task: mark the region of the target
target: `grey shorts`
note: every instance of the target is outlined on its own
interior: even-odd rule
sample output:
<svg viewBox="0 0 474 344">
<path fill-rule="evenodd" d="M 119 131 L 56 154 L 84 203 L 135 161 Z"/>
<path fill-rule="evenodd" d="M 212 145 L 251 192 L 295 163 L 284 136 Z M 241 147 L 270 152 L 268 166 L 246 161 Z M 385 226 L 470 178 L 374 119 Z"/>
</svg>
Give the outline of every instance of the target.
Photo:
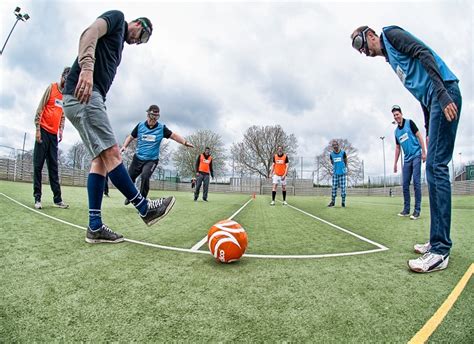
<svg viewBox="0 0 474 344">
<path fill-rule="evenodd" d="M 83 142 L 92 157 L 95 158 L 103 151 L 117 144 L 117 141 L 114 134 L 106 112 L 106 107 L 103 99 L 99 92 L 94 91 L 88 104 L 81 104 L 73 95 L 63 95 L 63 109 L 65 115 L 78 131 Z"/>
</svg>

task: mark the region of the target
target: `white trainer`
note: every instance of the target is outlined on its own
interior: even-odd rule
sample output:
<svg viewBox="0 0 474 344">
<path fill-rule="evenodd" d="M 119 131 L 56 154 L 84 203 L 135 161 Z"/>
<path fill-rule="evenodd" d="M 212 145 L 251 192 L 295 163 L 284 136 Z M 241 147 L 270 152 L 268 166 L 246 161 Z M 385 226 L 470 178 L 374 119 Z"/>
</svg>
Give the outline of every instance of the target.
<svg viewBox="0 0 474 344">
<path fill-rule="evenodd" d="M 271 201 L 270 205 L 273 206 L 275 205 L 275 201 Z"/>
<path fill-rule="evenodd" d="M 37 209 L 42 209 L 42 205 L 40 201 L 36 201 L 34 206 L 36 210 Z"/>
<path fill-rule="evenodd" d="M 442 270 L 447 268 L 449 260 L 449 255 L 443 255 L 427 252 L 422 256 L 416 259 L 409 260 L 408 265 L 411 270 L 415 272 L 421 273 L 425 273 Z"/>
<path fill-rule="evenodd" d="M 284 202 L 283 200 L 282 205 L 288 205 L 288 204 L 285 200 Z"/>
<path fill-rule="evenodd" d="M 414 252 L 420 254 L 424 254 L 428 252 L 431 248 L 430 242 L 427 242 L 423 244 L 415 244 L 414 247 Z"/>
</svg>

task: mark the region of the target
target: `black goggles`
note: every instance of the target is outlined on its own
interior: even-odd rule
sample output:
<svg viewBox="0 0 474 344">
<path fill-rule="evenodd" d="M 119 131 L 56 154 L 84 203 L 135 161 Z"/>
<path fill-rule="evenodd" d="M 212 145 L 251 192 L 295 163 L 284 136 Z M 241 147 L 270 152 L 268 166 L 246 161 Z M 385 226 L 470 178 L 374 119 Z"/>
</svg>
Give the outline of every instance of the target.
<svg viewBox="0 0 474 344">
<path fill-rule="evenodd" d="M 137 44 L 147 43 L 152 33 L 152 31 L 151 29 L 144 20 L 140 19 L 137 20 L 141 23 L 142 29 L 139 39 L 139 41 Z"/>
<path fill-rule="evenodd" d="M 160 116 L 160 113 L 158 112 L 148 112 L 148 117 L 153 120 L 158 120 Z"/>
<path fill-rule="evenodd" d="M 368 47 L 366 33 L 370 30 L 369 26 L 355 36 L 352 41 L 352 47 L 361 53 L 362 53 L 362 49 L 365 51 L 363 51 L 367 56 L 369 55 L 369 51 Z"/>
</svg>

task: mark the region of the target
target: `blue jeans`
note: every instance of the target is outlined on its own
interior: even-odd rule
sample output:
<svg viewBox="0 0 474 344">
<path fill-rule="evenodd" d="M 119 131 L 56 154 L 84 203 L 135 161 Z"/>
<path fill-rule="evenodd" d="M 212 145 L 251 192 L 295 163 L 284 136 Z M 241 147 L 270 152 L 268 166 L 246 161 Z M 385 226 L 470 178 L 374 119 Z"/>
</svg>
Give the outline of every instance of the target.
<svg viewBox="0 0 474 344">
<path fill-rule="evenodd" d="M 426 165 L 426 169 L 429 192 L 431 221 L 430 228 L 430 234 L 431 252 L 445 255 L 449 253 L 452 243 L 450 236 L 451 214 L 451 188 L 448 165 L 452 158 L 458 124 L 461 111 L 462 99 L 457 82 L 450 82 L 445 84 L 447 90 L 456 105 L 458 109 L 458 116 L 456 120 L 448 122 L 435 95 L 430 105 L 429 138 Z"/>
<path fill-rule="evenodd" d="M 406 214 L 410 212 L 410 183 L 413 176 L 414 191 L 415 195 L 415 203 L 414 212 L 420 213 L 421 209 L 421 201 L 422 197 L 421 186 L 421 155 L 418 155 L 411 160 L 407 162 L 405 160 L 403 167 L 403 186 L 404 206 L 403 210 Z"/>
</svg>

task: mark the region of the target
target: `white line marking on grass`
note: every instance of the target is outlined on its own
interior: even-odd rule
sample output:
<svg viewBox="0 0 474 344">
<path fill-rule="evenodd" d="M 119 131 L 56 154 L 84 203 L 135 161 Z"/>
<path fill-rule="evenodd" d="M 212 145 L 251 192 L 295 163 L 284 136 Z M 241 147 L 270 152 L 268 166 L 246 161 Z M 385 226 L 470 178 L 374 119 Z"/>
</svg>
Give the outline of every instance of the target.
<svg viewBox="0 0 474 344">
<path fill-rule="evenodd" d="M 203 238 L 191 248 L 191 251 L 199 251 L 199 250 L 207 241 L 207 235 Z M 246 202 L 246 203 L 227 219 L 227 220 L 231 220 L 249 204 L 252 200 L 252 198 Z"/>
<path fill-rule="evenodd" d="M 289 204 L 287 206 L 304 214 L 320 221 L 326 224 L 355 237 L 361 240 L 371 244 L 378 247 L 381 251 L 387 250 L 389 249 L 385 246 L 376 242 L 366 238 L 360 235 L 343 228 L 323 219 L 316 216 Z"/>
<path fill-rule="evenodd" d="M 389 249 L 380 244 L 383 248 L 371 250 L 341 253 L 306 255 L 274 255 L 252 254 L 244 254 L 244 257 L 267 259 L 314 259 L 335 257 L 359 255 L 373 253 L 387 250 Z M 125 238 L 124 241 L 134 244 L 155 248 L 177 252 L 194 253 L 212 255 L 207 251 L 202 251 L 183 248 L 173 247 L 156 244 Z M 47 214 L 32 208 L 0 192 L 0 194 L 15 203 L 37 214 L 41 215 L 50 219 L 85 231 L 88 228 L 74 224 Z M 241 209 L 233 215 L 234 217 Z M 249 203 L 248 201 L 245 205 Z"/>
<path fill-rule="evenodd" d="M 21 206 L 29 210 L 38 214 L 46 217 L 53 220 L 82 230 L 87 230 L 87 228 L 55 217 L 44 213 L 38 210 L 32 208 L 8 196 L 3 193 L 0 193 L 2 195 L 8 199 Z M 136 240 L 130 239 L 125 238 L 124 241 L 145 246 L 168 250 L 183 252 L 190 252 L 195 253 L 197 252 L 192 251 L 188 249 L 173 247 L 149 243 Z M 210 254 L 209 252 L 205 251 L 198 251 L 197 253 Z"/>
</svg>

